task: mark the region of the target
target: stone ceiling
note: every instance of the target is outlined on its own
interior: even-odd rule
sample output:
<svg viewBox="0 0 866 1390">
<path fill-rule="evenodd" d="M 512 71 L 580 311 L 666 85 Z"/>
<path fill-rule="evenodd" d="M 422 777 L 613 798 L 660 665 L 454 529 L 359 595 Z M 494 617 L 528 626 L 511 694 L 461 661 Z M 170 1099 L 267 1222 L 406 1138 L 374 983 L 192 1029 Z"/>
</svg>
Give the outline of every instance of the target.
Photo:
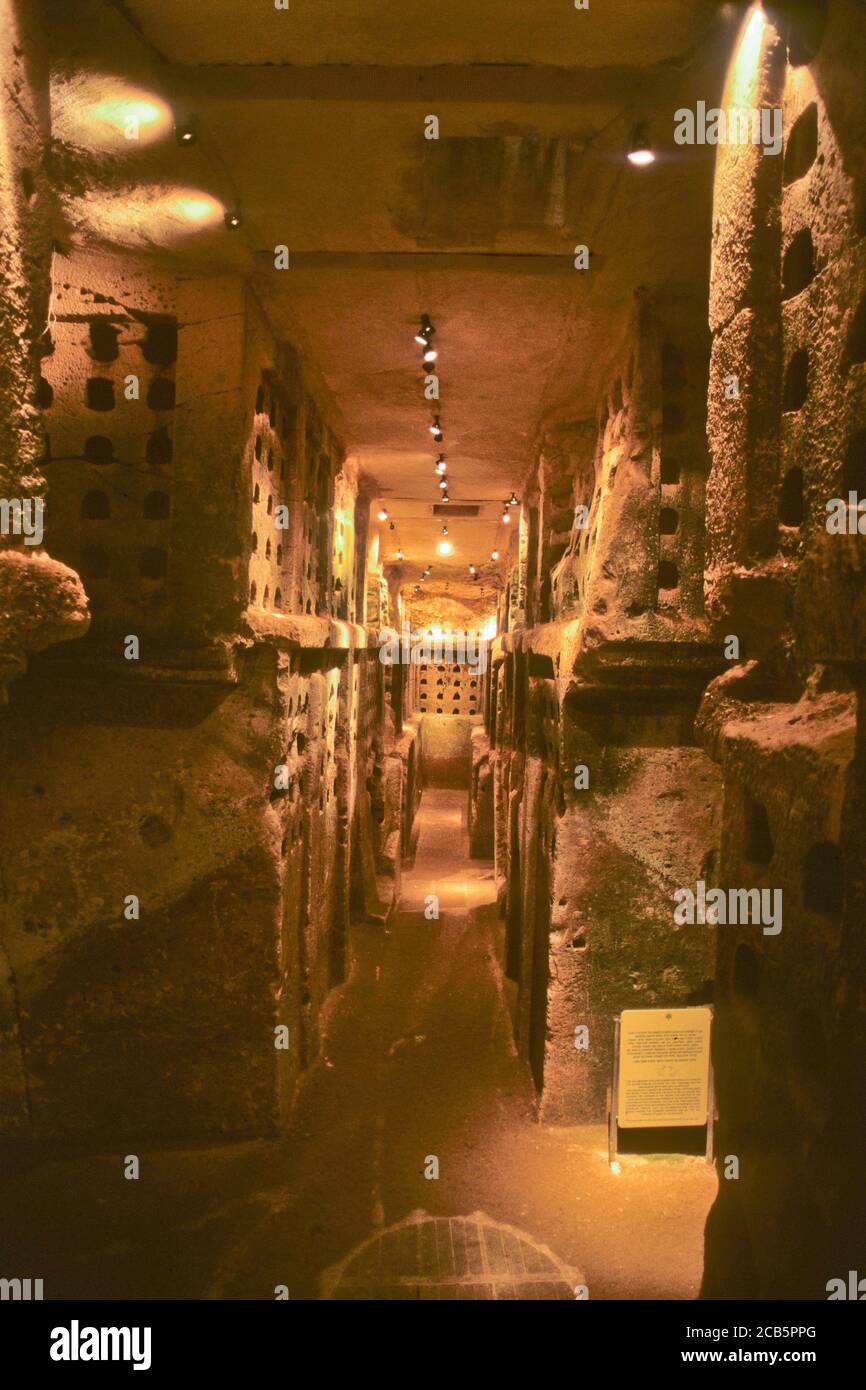
<svg viewBox="0 0 866 1390">
<path fill-rule="evenodd" d="M 201 273 L 238 272 L 250 276 L 277 333 L 290 338 L 313 360 L 335 404 L 346 444 L 399 523 L 382 537 L 382 556 L 393 559 L 397 533 L 413 577 L 424 562 L 463 577 L 469 560 L 487 557 L 497 537 L 498 502 L 521 485 L 544 430 L 594 415 L 600 387 L 616 362 L 636 287 L 649 286 L 672 298 L 706 293 L 713 151 L 673 145 L 674 109 L 718 97 L 731 34 L 742 8 L 696 0 L 605 0 L 578 12 L 561 0 L 508 0 L 497 7 L 412 0 L 322 0 L 281 11 L 255 0 L 72 0 L 56 12 L 52 94 L 56 135 L 73 157 L 77 174 L 63 203 L 71 239 L 88 244 L 130 247 Z M 185 150 L 171 136 L 132 149 L 120 139 L 112 149 L 91 141 L 81 119 L 94 90 L 107 94 L 125 82 L 166 102 L 178 120 L 195 115 L 200 139 Z M 413 333 L 422 312 L 434 321 L 451 500 L 487 504 L 479 517 L 450 527 L 456 553 L 450 562 L 434 555 L 435 451 Z M 205 226 L 184 237 L 134 202 L 138 191 L 200 190 L 243 213 L 239 232 Z M 634 169 L 623 156 L 636 120 L 648 120 L 658 160 L 647 170 Z M 274 270 L 273 247 L 289 247 L 290 270 Z M 590 247 L 590 270 L 574 269 L 575 245 Z M 424 118 L 438 116 L 440 139 L 424 140 Z"/>
</svg>

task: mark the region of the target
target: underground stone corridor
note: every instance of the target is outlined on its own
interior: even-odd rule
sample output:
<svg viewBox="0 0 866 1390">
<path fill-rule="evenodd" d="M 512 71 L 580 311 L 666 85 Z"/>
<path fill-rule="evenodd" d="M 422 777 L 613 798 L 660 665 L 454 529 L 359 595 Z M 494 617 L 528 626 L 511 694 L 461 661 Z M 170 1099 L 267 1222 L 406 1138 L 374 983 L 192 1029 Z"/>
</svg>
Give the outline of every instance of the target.
<svg viewBox="0 0 866 1390">
<path fill-rule="evenodd" d="M 303 1084 L 290 1141 L 142 1151 L 141 1160 L 150 1177 L 135 1203 L 109 1176 L 113 1160 L 85 1158 L 40 1167 L 26 1185 L 16 1172 L 2 1212 L 19 1264 L 36 1239 L 50 1283 L 72 1298 L 261 1298 L 283 1283 L 293 1298 L 358 1298 L 575 1299 L 575 1287 L 590 1280 L 594 1298 L 692 1298 L 700 1285 L 703 1223 L 717 1184 L 702 1159 L 684 1157 L 674 1165 L 635 1158 L 618 1177 L 609 1171 L 605 1126 L 539 1126 L 532 1079 L 514 1044 L 501 958 L 502 926 L 496 917 L 492 862 L 469 860 L 465 792 L 429 787 L 421 799 L 414 866 L 403 877 L 401 899 L 387 926 L 363 924 L 353 930 L 353 970 L 328 1007 L 320 1062 Z M 68 1193 L 76 1191 L 76 1241 L 68 1248 Z M 440 919 L 424 918 L 425 898 L 439 894 Z M 424 1178 L 428 1155 L 439 1159 L 439 1179 Z"/>
<path fill-rule="evenodd" d="M 747 1352 L 759 1309 L 866 1299 L 866 1200 L 862 1179 L 866 1076 L 866 561 L 866 41 L 862 0 L 395 0 L 64 0 L 0 0 L 0 1305 L 57 1305 L 60 1363 L 72 1359 L 76 1300 L 128 1303 L 129 1327 L 191 1327 L 213 1305 L 263 1337 L 265 1307 L 404 1302 L 570 1302 L 601 1345 L 606 1307 L 630 1305 L 626 1356 L 655 1317 L 716 1331 Z"/>
</svg>

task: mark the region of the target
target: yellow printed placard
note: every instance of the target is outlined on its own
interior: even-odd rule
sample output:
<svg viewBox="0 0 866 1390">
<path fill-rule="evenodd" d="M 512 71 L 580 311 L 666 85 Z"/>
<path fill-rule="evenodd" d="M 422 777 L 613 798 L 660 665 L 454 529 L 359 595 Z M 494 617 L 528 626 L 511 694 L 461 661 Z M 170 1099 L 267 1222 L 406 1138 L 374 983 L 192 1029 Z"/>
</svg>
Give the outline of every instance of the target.
<svg viewBox="0 0 866 1390">
<path fill-rule="evenodd" d="M 625 1128 L 706 1125 L 708 1118 L 711 1012 L 706 1006 L 674 1009 L 624 1010 L 621 1015 L 617 1115 L 617 1124 Z"/>
</svg>

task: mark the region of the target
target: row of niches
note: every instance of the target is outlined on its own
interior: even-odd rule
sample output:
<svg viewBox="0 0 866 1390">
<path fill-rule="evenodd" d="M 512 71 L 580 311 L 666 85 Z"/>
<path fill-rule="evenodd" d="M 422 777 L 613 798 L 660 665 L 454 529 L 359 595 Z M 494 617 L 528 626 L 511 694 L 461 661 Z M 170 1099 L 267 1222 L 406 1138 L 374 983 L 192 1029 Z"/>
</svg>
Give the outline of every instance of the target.
<svg viewBox="0 0 866 1390">
<path fill-rule="evenodd" d="M 419 713 L 454 714 L 476 714 L 479 709 L 482 680 L 477 671 L 466 665 L 442 663 L 436 665 L 426 664 L 417 668 L 417 677 L 415 706 Z"/>
<path fill-rule="evenodd" d="M 254 412 L 254 425 L 261 435 L 266 424 L 275 434 L 286 444 L 296 427 L 297 412 L 295 407 L 290 405 L 276 383 L 264 377 L 257 389 Z"/>
<path fill-rule="evenodd" d="M 799 413 L 808 402 L 810 390 L 810 355 L 808 347 L 797 347 L 790 353 L 783 374 L 782 405 L 783 413 L 793 415 Z M 860 299 L 848 323 L 841 355 L 841 369 L 844 374 L 850 373 L 852 369 L 866 364 L 866 293 Z"/>
<path fill-rule="evenodd" d="M 658 598 L 663 602 L 674 598 L 680 586 L 680 574 L 677 554 L 680 524 L 679 508 L 671 504 L 677 497 L 669 491 L 680 486 L 682 472 L 682 438 L 685 431 L 685 411 L 682 397 L 688 383 L 683 353 L 671 341 L 663 341 L 661 349 L 660 372 L 662 422 L 659 480 L 662 491 L 658 519 L 660 553 L 656 584 Z"/>
<path fill-rule="evenodd" d="M 87 435 L 82 442 L 67 440 L 59 441 L 57 435 L 45 434 L 45 450 L 41 462 L 59 464 L 81 462 L 103 469 L 113 468 L 117 470 L 137 469 L 144 465 L 150 470 L 160 470 L 172 465 L 174 454 L 173 441 L 170 432 L 163 426 L 156 430 L 127 440 L 125 448 L 107 435 Z"/>
<path fill-rule="evenodd" d="M 90 596 L 92 584 L 110 584 L 120 595 L 138 581 L 143 581 L 148 589 L 163 584 L 168 576 L 169 551 L 163 546 L 145 546 L 131 551 L 126 548 L 115 550 L 103 545 L 85 542 L 76 556 L 65 554 L 59 557 L 75 566 Z"/>
<path fill-rule="evenodd" d="M 812 496 L 807 495 L 807 479 L 802 468 L 796 464 L 785 471 L 779 489 L 778 510 L 780 527 L 788 531 L 799 530 L 808 519 L 815 525 L 824 526 L 827 520 L 826 504 L 829 499 L 821 492 Z M 859 499 L 866 499 L 866 428 L 854 430 L 848 441 L 839 472 L 836 495 L 846 502 L 850 493 L 855 493 Z"/>
<path fill-rule="evenodd" d="M 61 390 L 68 405 L 74 380 L 77 388 L 80 379 L 77 373 L 71 375 L 68 367 L 83 355 L 91 365 L 85 380 L 81 404 L 91 411 L 101 413 L 112 412 L 120 402 L 142 403 L 155 412 L 173 411 L 176 399 L 173 372 L 177 351 L 177 325 L 175 319 L 149 323 L 142 338 L 139 325 L 125 318 L 119 320 L 103 315 L 90 320 L 88 335 L 82 339 L 80 320 L 59 319 L 55 321 L 52 335 L 43 340 L 48 345 L 43 352 L 43 370 L 36 387 L 36 402 L 40 409 L 49 411 L 54 404 L 56 391 Z M 141 358 L 155 369 L 145 381 L 141 380 Z M 139 332 L 137 337 L 125 336 Z"/>
</svg>

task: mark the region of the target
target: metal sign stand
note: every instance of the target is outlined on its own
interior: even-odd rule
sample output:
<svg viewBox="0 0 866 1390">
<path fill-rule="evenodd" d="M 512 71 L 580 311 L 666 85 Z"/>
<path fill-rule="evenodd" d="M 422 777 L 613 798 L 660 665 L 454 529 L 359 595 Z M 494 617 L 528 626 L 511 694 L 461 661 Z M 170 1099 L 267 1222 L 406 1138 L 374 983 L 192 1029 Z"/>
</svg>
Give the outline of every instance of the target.
<svg viewBox="0 0 866 1390">
<path fill-rule="evenodd" d="M 608 1150 L 609 1164 L 612 1169 L 619 1172 L 618 1147 L 618 1124 L 617 1120 L 619 1093 L 620 1047 L 621 1019 L 618 1014 L 614 1019 L 613 1077 L 611 1087 L 607 1090 L 608 1113 Z M 712 1167 L 714 1160 L 714 1140 L 715 1100 L 713 1066 L 710 1059 L 708 1069 L 708 1079 L 705 1162 Z"/>
</svg>

